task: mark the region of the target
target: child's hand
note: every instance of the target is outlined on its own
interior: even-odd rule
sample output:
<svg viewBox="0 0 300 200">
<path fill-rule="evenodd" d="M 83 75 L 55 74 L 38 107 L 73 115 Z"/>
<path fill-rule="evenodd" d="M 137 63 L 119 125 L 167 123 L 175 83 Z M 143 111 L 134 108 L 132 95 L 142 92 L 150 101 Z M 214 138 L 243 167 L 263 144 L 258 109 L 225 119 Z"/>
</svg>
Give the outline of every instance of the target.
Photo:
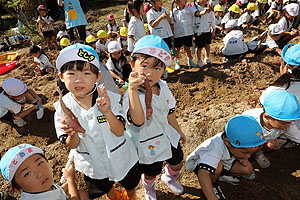
<svg viewBox="0 0 300 200">
<path fill-rule="evenodd" d="M 107 93 L 106 88 L 104 85 L 103 90 L 103 94 L 101 91 L 99 87 L 97 87 L 97 89 L 99 96 L 96 100 L 98 106 L 102 112 L 102 113 L 106 113 L 111 111 L 110 106 L 110 99 Z"/>
<path fill-rule="evenodd" d="M 123 85 L 124 83 L 124 81 L 120 78 L 119 80 L 118 78 L 119 84 Z"/>
<path fill-rule="evenodd" d="M 66 168 L 62 169 L 62 170 L 64 177 L 68 180 L 75 180 L 75 173 L 76 171 L 74 167 L 73 162 L 67 170 Z"/>
<path fill-rule="evenodd" d="M 65 132 L 63 133 L 65 133 L 69 136 L 71 137 L 75 135 L 76 133 L 73 128 L 66 124 L 65 120 L 63 120 L 61 121 L 62 125 L 62 126 L 59 127 Z"/>
<path fill-rule="evenodd" d="M 129 84 L 128 89 L 133 90 L 137 90 L 139 86 L 143 84 L 145 80 L 145 76 L 136 72 L 131 72 L 129 76 Z"/>
<path fill-rule="evenodd" d="M 168 13 L 166 11 L 160 16 L 164 19 L 168 17 Z"/>
</svg>

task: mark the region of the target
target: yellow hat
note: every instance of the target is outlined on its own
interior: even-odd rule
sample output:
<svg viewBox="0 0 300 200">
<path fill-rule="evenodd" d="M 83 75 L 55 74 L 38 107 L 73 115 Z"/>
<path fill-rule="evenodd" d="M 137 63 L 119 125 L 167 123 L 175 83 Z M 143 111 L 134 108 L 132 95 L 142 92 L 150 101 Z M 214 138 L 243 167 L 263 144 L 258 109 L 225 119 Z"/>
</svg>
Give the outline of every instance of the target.
<svg viewBox="0 0 300 200">
<path fill-rule="evenodd" d="M 100 38 L 104 38 L 108 37 L 108 34 L 103 30 L 99 30 L 97 33 L 97 37 Z"/>
<path fill-rule="evenodd" d="M 214 11 L 216 12 L 221 11 L 219 12 L 223 12 L 222 6 L 218 4 L 214 6 Z"/>
<path fill-rule="evenodd" d="M 240 13 L 240 8 L 237 4 L 233 4 L 230 8 L 231 11 L 235 13 Z"/>
<path fill-rule="evenodd" d="M 62 38 L 60 41 L 60 45 L 63 46 L 69 46 L 70 44 L 70 42 L 68 38 Z"/>
<path fill-rule="evenodd" d="M 257 0 L 259 3 L 266 4 L 268 3 L 268 0 Z"/>
<path fill-rule="evenodd" d="M 86 43 L 90 44 L 95 42 L 98 40 L 92 35 L 90 35 L 86 37 Z"/>
<path fill-rule="evenodd" d="M 148 32 L 149 30 L 149 26 L 146 22 L 144 25 L 145 27 L 145 31 Z"/>
<path fill-rule="evenodd" d="M 123 36 L 127 36 L 128 34 L 128 28 L 126 27 L 122 27 L 120 30 L 120 35 Z"/>
<path fill-rule="evenodd" d="M 250 3 L 247 5 L 247 9 L 253 11 L 257 10 L 258 8 L 256 4 L 254 3 Z"/>
</svg>

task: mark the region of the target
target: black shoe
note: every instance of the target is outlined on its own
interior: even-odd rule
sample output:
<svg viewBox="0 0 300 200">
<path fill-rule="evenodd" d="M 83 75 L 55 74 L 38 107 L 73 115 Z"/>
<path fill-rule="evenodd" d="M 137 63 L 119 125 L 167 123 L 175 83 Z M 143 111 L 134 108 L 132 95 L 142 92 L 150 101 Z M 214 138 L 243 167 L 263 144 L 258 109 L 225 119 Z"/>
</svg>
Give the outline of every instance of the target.
<svg viewBox="0 0 300 200">
<path fill-rule="evenodd" d="M 226 198 L 222 191 L 220 187 L 216 182 L 215 184 L 214 182 L 213 187 L 215 194 L 219 200 L 226 200 Z"/>
</svg>

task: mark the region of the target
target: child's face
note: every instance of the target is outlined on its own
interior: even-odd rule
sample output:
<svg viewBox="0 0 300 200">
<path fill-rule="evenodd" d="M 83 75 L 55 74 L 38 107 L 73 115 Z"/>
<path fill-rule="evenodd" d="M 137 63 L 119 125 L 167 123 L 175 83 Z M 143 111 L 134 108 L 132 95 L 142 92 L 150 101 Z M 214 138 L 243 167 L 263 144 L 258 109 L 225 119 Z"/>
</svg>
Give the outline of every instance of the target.
<svg viewBox="0 0 300 200">
<path fill-rule="evenodd" d="M 292 16 L 286 12 L 286 16 L 288 20 L 292 20 L 296 17 Z"/>
<path fill-rule="evenodd" d="M 40 15 L 44 17 L 45 15 L 46 17 L 46 11 L 44 10 L 39 10 Z"/>
<path fill-rule="evenodd" d="M 53 183 L 53 173 L 48 161 L 39 154 L 34 154 L 29 157 L 20 165 L 15 174 L 15 180 L 21 190 L 32 193 L 39 192 L 45 192 L 50 190 Z"/>
<path fill-rule="evenodd" d="M 281 34 L 277 34 L 279 35 L 270 35 L 272 39 L 276 41 L 280 39 L 281 38 Z"/>
<path fill-rule="evenodd" d="M 118 51 L 118 52 L 111 53 L 111 55 L 113 58 L 118 60 L 120 58 L 122 51 Z"/>
<path fill-rule="evenodd" d="M 112 20 L 108 20 L 108 23 L 112 25 L 114 24 L 114 19 Z"/>
<path fill-rule="evenodd" d="M 121 36 L 122 40 L 127 40 L 127 36 Z"/>
<path fill-rule="evenodd" d="M 74 67 L 73 69 L 65 71 L 63 74 L 59 74 L 60 79 L 64 82 L 68 90 L 76 97 L 81 97 L 86 95 L 90 93 L 94 87 L 96 82 L 98 82 L 101 78 L 101 73 L 99 72 L 98 76 L 91 71 L 89 63 L 85 63 L 85 64 L 82 71 L 78 70 Z"/>
<path fill-rule="evenodd" d="M 39 51 L 35 53 L 32 53 L 32 56 L 38 58 L 40 56 L 40 52 Z"/>
<path fill-rule="evenodd" d="M 107 38 L 103 38 L 99 39 L 101 40 L 103 44 L 105 44 L 108 38 L 106 37 Z"/>
<path fill-rule="evenodd" d="M 236 148 L 230 145 L 229 147 L 230 151 L 237 159 L 237 160 L 242 161 L 247 161 L 253 153 L 261 149 L 262 147 L 262 145 L 254 148 Z"/>
<path fill-rule="evenodd" d="M 216 11 L 215 14 L 215 15 L 218 19 L 221 15 L 222 17 L 222 12 L 220 11 Z"/>
<path fill-rule="evenodd" d="M 17 101 L 23 99 L 21 98 L 25 98 L 24 97 L 26 93 L 26 92 L 18 96 L 9 96 L 10 98 L 16 100 Z"/>
<path fill-rule="evenodd" d="M 144 8 L 143 4 L 142 4 L 139 9 L 139 14 L 142 15 L 144 14 Z"/>
<path fill-rule="evenodd" d="M 281 130 L 285 130 L 289 128 L 291 124 L 291 122 L 289 122 L 278 120 L 271 118 L 269 120 L 269 124 L 274 128 Z"/>
<path fill-rule="evenodd" d="M 133 68 L 132 66 L 134 72 L 138 72 L 140 74 L 145 74 L 148 79 L 149 79 L 150 87 L 151 87 L 157 83 L 159 81 L 165 70 L 165 67 L 164 67 L 160 65 L 155 65 L 156 61 L 156 58 L 152 57 L 150 58 L 145 59 L 143 58 L 138 58 L 133 64 L 132 62 Z"/>
<path fill-rule="evenodd" d="M 155 2 L 151 2 L 152 6 L 156 9 L 160 9 L 162 6 L 162 0 L 156 0 Z"/>
<path fill-rule="evenodd" d="M 185 6 L 187 4 L 187 0 L 175 0 L 175 3 L 179 6 Z"/>
</svg>

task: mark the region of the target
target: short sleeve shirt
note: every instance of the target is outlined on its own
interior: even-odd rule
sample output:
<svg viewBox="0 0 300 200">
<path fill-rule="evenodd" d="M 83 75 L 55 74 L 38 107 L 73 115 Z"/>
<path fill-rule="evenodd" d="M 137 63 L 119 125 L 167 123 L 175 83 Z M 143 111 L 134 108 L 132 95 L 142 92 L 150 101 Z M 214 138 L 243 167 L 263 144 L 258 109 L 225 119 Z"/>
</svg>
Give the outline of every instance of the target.
<svg viewBox="0 0 300 200">
<path fill-rule="evenodd" d="M 51 18 L 52 17 L 48 15 L 44 17 L 41 17 L 41 19 L 45 22 L 47 23 L 42 27 L 42 32 L 53 31 L 54 29 L 53 25 L 52 24 L 48 24 L 49 22 L 53 22 L 55 21 Z"/>
<path fill-rule="evenodd" d="M 118 75 L 122 80 L 123 78 L 122 72 L 122 68 L 121 64 L 122 66 L 121 60 L 114 65 L 113 61 L 112 61 L 111 57 L 107 60 L 106 64 L 106 68 L 107 66 L 108 70 L 112 71 Z"/>
<path fill-rule="evenodd" d="M 42 70 L 46 68 L 54 68 L 52 64 L 50 62 L 46 55 L 42 54 L 41 54 L 39 58 L 34 57 L 34 62 L 36 62 L 40 64 L 40 65 L 37 66 Z"/>
<path fill-rule="evenodd" d="M 143 21 L 139 19 L 138 19 L 134 16 L 132 16 L 129 23 L 128 28 L 128 36 L 133 36 L 136 42 L 141 38 L 146 35 L 145 27 Z M 134 45 L 129 38 L 128 41 L 128 51 L 133 53 Z"/>
<path fill-rule="evenodd" d="M 20 200 L 46 200 L 44 199 L 51 200 L 66 200 L 70 198 L 65 194 L 65 193 L 63 189 L 59 186 L 55 184 L 53 186 L 55 189 L 45 192 L 33 194 L 33 193 L 22 192 L 20 198 Z"/>
<path fill-rule="evenodd" d="M 250 19 L 251 15 L 247 12 L 244 13 L 244 14 L 239 17 L 238 22 L 238 26 L 240 26 L 245 23 L 249 23 L 250 21 Z"/>
<path fill-rule="evenodd" d="M 108 49 L 108 44 L 110 41 L 111 40 L 107 39 L 105 44 L 102 44 L 100 40 L 100 38 L 96 43 L 96 52 L 99 53 L 102 51 L 107 51 Z"/>
<path fill-rule="evenodd" d="M 288 31 L 287 32 L 291 30 L 293 23 L 294 20 L 291 21 L 286 19 L 286 17 L 282 17 L 279 21 L 278 24 L 283 28 L 284 32 Z"/>
<path fill-rule="evenodd" d="M 4 116 L 7 112 L 11 111 L 12 113 L 17 114 L 21 112 L 22 106 L 9 98 L 8 96 L 4 94 L 4 92 L 3 91 L 0 95 L 0 118 Z"/>
</svg>

